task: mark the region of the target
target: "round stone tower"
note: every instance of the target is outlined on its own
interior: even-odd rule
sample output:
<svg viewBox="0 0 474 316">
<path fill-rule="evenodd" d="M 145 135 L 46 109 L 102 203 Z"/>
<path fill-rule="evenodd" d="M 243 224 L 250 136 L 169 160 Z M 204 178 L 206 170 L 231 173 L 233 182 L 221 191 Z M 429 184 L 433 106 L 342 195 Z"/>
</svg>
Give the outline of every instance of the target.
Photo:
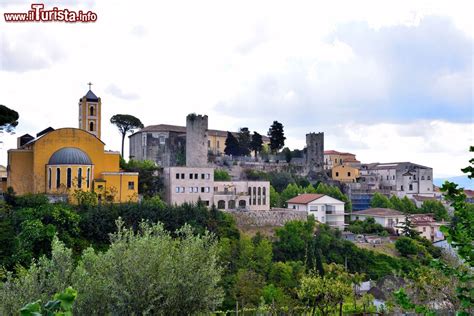
<svg viewBox="0 0 474 316">
<path fill-rule="evenodd" d="M 206 167 L 208 160 L 208 139 L 207 135 L 208 123 L 208 116 L 206 115 L 189 114 L 186 119 L 186 167 Z"/>
</svg>

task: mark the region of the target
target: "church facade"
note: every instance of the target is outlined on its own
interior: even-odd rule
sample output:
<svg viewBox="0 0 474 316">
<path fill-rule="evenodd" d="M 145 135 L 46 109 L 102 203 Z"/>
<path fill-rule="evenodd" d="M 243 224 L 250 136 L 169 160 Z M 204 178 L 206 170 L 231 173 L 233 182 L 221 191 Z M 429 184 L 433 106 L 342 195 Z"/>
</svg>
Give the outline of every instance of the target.
<svg viewBox="0 0 474 316">
<path fill-rule="evenodd" d="M 121 171 L 119 166 L 120 156 L 119 152 L 103 150 L 105 145 L 100 139 L 101 131 L 101 101 L 90 89 L 85 96 L 79 100 L 79 128 L 61 128 L 56 130 L 49 128 L 37 134 L 36 138 L 27 134 L 18 138 L 17 148 L 8 150 L 7 185 L 12 187 L 16 193 L 20 195 L 28 193 L 44 193 L 50 195 L 67 196 L 71 197 L 77 190 L 97 193 L 98 201 L 125 202 L 138 200 L 138 173 L 125 172 Z"/>
</svg>

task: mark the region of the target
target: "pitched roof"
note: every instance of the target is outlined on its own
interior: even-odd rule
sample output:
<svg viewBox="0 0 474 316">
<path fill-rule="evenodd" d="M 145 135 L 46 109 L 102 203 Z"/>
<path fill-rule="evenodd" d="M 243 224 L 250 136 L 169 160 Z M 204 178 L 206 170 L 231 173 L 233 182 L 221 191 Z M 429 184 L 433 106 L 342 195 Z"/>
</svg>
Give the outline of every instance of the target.
<svg viewBox="0 0 474 316">
<path fill-rule="evenodd" d="M 87 100 L 88 101 L 93 102 L 97 102 L 99 98 L 90 90 L 89 90 L 85 96 Z"/>
<path fill-rule="evenodd" d="M 413 199 L 417 201 L 424 202 L 422 201 L 433 200 L 439 200 L 435 197 L 424 196 L 418 195 L 413 195 Z"/>
<path fill-rule="evenodd" d="M 296 204 L 307 204 L 324 196 L 326 195 L 322 194 L 301 194 L 287 201 L 287 203 Z"/>
<path fill-rule="evenodd" d="M 377 216 L 381 217 L 396 216 L 401 216 L 405 215 L 401 212 L 393 209 L 387 208 L 370 208 L 365 210 L 352 212 L 352 215 L 358 215 Z"/>
</svg>

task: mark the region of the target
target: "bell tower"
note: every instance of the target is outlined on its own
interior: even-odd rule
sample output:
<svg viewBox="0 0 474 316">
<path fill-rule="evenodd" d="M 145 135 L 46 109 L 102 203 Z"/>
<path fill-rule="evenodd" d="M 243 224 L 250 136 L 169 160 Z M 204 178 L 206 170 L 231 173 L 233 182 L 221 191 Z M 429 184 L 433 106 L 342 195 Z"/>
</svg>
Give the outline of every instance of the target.
<svg viewBox="0 0 474 316">
<path fill-rule="evenodd" d="M 94 94 L 91 89 L 92 83 L 88 83 L 89 89 L 85 96 L 81 97 L 79 101 L 79 128 L 89 132 L 95 136 L 100 139 L 101 137 L 101 99 Z"/>
</svg>

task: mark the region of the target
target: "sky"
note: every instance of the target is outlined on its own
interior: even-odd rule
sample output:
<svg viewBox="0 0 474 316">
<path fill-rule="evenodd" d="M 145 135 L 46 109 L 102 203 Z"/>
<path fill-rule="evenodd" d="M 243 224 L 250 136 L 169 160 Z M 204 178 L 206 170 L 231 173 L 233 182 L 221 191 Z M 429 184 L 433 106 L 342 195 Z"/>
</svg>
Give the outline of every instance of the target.
<svg viewBox="0 0 474 316">
<path fill-rule="evenodd" d="M 19 111 L 20 122 L 15 135 L 1 135 L 0 164 L 6 163 L 8 149 L 16 147 L 16 137 L 28 133 L 33 135 L 49 126 L 54 128 L 78 126 L 78 99 L 87 93 L 89 80 L 93 83 L 92 89 L 102 100 L 102 137 L 107 149 L 120 150 L 120 133 L 109 121 L 114 114 L 130 114 L 140 118 L 145 125 L 164 124 L 184 125 L 188 113 L 208 114 L 211 129 L 237 130 L 242 126 L 265 135 L 274 120 L 284 123 L 287 147 L 302 149 L 305 145 L 305 133 L 325 132 L 325 149 L 353 152 L 361 162 L 384 162 L 409 161 L 433 167 L 435 177 L 459 176 L 471 157 L 467 149 L 474 144 L 474 94 L 473 90 L 474 30 L 472 1 L 364 1 L 206 1 L 121 1 L 44 1 L 45 7 L 96 12 L 98 18 L 95 23 L 5 23 L 4 12 L 26 12 L 33 1 L 0 0 L 0 103 Z"/>
</svg>

